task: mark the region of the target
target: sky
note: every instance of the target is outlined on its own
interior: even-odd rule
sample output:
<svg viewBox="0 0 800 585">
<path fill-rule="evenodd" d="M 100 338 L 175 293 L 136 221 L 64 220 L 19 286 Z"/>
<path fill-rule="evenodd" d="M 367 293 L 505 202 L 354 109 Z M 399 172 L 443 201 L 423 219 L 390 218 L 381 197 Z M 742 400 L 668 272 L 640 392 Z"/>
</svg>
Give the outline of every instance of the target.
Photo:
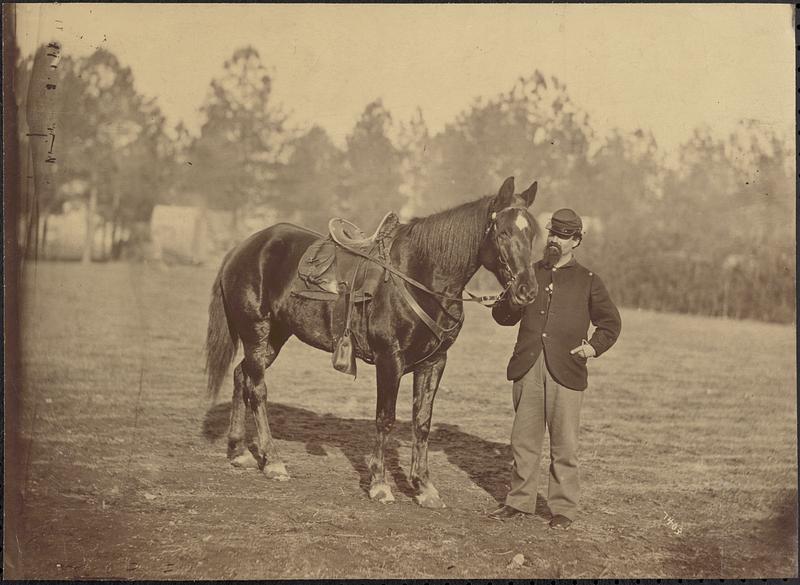
<svg viewBox="0 0 800 585">
<path fill-rule="evenodd" d="M 626 132 L 641 128 L 652 131 L 662 150 L 672 153 L 698 125 L 706 124 L 724 135 L 741 119 L 755 119 L 788 137 L 793 136 L 795 56 L 792 5 L 726 4 L 722 5 L 574 4 L 375 5 L 133 4 L 16 4 L 18 43 L 24 56 L 52 38 L 62 41 L 65 54 L 86 55 L 100 47 L 108 48 L 133 71 L 138 91 L 156 99 L 171 125 L 181 120 L 196 134 L 202 122 L 199 111 L 212 78 L 222 73 L 223 63 L 241 46 L 254 45 L 273 76 L 273 95 L 300 128 L 319 123 L 340 146 L 369 101 L 380 98 L 396 120 L 408 120 L 419 106 L 433 134 L 439 131 L 480 96 L 488 98 L 510 90 L 516 80 L 537 70 L 564 81 L 572 100 L 589 114 L 591 124 L 601 135 L 616 127 Z"/>
</svg>

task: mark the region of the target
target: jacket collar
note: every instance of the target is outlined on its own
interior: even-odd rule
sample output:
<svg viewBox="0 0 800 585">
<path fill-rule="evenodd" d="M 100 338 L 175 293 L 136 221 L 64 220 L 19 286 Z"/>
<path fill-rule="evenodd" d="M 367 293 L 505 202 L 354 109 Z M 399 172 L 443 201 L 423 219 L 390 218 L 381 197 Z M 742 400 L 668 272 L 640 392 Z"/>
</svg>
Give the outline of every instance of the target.
<svg viewBox="0 0 800 585">
<path fill-rule="evenodd" d="M 558 270 L 569 268 L 573 267 L 577 265 L 577 262 L 575 256 L 573 255 L 568 262 L 564 265 L 560 267 L 558 267 Z"/>
<path fill-rule="evenodd" d="M 557 268 L 557 270 L 561 270 L 574 267 L 578 265 L 577 261 L 574 254 L 571 259 L 564 265 Z M 539 268 L 545 270 L 544 265 L 542 260 L 540 260 L 536 263 Z"/>
</svg>

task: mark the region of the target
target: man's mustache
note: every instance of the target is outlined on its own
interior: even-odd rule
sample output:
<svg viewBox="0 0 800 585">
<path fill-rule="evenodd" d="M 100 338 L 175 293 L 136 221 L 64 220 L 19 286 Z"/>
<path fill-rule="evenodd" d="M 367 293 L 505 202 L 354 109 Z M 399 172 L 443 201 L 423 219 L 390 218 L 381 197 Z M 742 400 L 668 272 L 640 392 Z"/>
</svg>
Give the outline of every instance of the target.
<svg viewBox="0 0 800 585">
<path fill-rule="evenodd" d="M 560 253 L 562 252 L 562 248 L 560 244 L 556 241 L 548 241 L 545 247 L 545 253 L 547 253 L 548 249 L 552 249 L 556 250 Z"/>
</svg>

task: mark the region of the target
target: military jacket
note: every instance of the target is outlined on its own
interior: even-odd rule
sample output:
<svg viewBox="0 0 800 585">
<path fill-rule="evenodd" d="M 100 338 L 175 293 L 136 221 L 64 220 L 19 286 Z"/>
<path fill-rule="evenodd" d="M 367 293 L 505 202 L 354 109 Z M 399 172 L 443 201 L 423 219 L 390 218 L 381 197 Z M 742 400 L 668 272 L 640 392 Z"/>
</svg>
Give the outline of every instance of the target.
<svg viewBox="0 0 800 585">
<path fill-rule="evenodd" d="M 514 308 L 507 299 L 495 305 L 492 311 L 493 318 L 501 325 L 514 325 L 520 323 L 516 345 L 507 368 L 507 379 L 518 380 L 526 374 L 543 350 L 548 370 L 555 380 L 562 385 L 575 390 L 585 390 L 588 384 L 587 359 L 569 353 L 573 348 L 578 347 L 587 336 L 590 322 L 597 327 L 588 342 L 592 345 L 598 358 L 616 342 L 621 330 L 621 319 L 618 309 L 612 301 L 600 277 L 587 269 L 573 258 L 562 267 L 547 269 L 540 260 L 535 266 L 535 273 L 540 289 L 535 301 L 523 308 Z"/>
</svg>

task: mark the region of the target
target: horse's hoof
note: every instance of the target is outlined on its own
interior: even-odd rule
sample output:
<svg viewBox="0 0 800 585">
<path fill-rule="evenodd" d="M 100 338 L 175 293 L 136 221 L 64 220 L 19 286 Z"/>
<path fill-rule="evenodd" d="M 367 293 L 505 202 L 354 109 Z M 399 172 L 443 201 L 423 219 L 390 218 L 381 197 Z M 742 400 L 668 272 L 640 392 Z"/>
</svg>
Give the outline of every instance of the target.
<svg viewBox="0 0 800 585">
<path fill-rule="evenodd" d="M 436 490 L 426 490 L 416 495 L 415 499 L 419 505 L 425 508 L 439 509 L 447 507 L 446 506 Z"/>
<path fill-rule="evenodd" d="M 249 451 L 245 451 L 245 452 L 235 457 L 230 460 L 231 465 L 238 468 L 249 469 L 257 469 L 259 466 L 257 461 L 253 455 Z"/>
<path fill-rule="evenodd" d="M 382 503 L 390 503 L 396 501 L 389 486 L 384 483 L 372 485 L 369 492 L 370 499 Z"/>
<path fill-rule="evenodd" d="M 287 481 L 291 478 L 283 462 L 277 462 L 275 463 L 267 464 L 264 468 L 264 473 L 267 478 L 279 481 Z"/>
</svg>

